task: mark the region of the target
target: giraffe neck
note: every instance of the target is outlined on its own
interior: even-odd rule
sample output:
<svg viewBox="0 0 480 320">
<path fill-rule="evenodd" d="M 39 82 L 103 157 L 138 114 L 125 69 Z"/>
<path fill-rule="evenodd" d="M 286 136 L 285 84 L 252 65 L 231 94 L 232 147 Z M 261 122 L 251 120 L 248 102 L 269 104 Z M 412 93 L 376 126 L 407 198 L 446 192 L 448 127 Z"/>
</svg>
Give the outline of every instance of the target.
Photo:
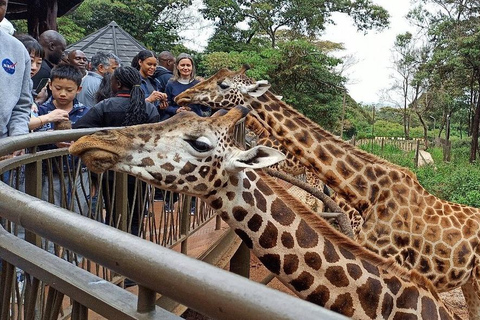
<svg viewBox="0 0 480 320">
<path fill-rule="evenodd" d="M 397 312 L 404 314 L 424 314 L 426 320 L 432 316 L 427 313 L 447 315 L 447 311 L 426 279 L 414 273 L 409 273 L 392 262 L 372 253 L 333 229 L 323 220 L 315 216 L 300 202 L 292 197 L 269 177 L 259 172 L 248 170 L 230 179 L 229 185 L 216 191 L 204 199 L 207 203 L 219 212 L 221 216 L 271 272 L 283 283 L 300 297 L 348 316 L 357 319 L 377 318 L 381 315 L 387 319 Z M 408 300 L 403 309 L 394 303 L 396 299 Z M 392 298 L 383 301 L 388 295 Z M 432 305 L 436 310 L 432 311 Z"/>
<path fill-rule="evenodd" d="M 375 156 L 367 153 L 345 142 L 339 138 L 324 130 L 290 106 L 277 98 L 272 93 L 268 92 L 257 98 L 249 97 L 250 101 L 246 101 L 253 109 L 257 118 L 264 123 L 272 135 L 281 142 L 284 148 L 295 156 L 297 160 L 315 172 L 324 182 L 361 213 L 365 213 L 373 204 L 377 204 L 388 197 L 395 183 L 402 179 L 408 180 L 407 184 L 411 187 L 415 183 L 415 189 L 423 192 L 423 188 L 418 183 L 411 172 L 404 168 L 397 166 Z M 402 193 L 403 189 L 397 192 Z"/>
</svg>

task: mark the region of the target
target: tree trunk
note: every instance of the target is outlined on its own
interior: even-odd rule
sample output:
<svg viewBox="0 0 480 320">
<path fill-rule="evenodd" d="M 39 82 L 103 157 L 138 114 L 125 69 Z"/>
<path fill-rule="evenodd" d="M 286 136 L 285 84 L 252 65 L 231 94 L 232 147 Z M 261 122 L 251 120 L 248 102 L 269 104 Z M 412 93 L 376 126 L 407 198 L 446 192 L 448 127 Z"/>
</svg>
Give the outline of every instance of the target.
<svg viewBox="0 0 480 320">
<path fill-rule="evenodd" d="M 57 30 L 58 0 L 34 0 L 31 5 L 28 6 L 28 33 L 35 38 L 38 39 L 40 34 L 47 30 Z"/>
<path fill-rule="evenodd" d="M 472 127 L 472 138 L 471 142 L 470 161 L 471 163 L 475 161 L 476 159 L 478 147 L 479 130 L 480 118 L 480 99 L 477 99 L 476 107 L 473 120 Z M 479 78 L 479 82 L 480 84 L 480 80 Z"/>
</svg>

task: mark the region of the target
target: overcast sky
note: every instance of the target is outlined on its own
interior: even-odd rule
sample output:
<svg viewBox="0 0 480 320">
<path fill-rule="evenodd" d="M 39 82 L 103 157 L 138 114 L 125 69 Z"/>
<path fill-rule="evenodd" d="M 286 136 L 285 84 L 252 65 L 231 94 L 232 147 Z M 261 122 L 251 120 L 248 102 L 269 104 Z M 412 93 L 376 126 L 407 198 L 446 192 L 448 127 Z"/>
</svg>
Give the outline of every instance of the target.
<svg viewBox="0 0 480 320">
<path fill-rule="evenodd" d="M 345 15 L 338 14 L 334 16 L 337 25 L 327 27 L 326 32 L 322 39 L 343 43 L 346 49 L 345 53 L 352 54 L 358 62 L 347 71 L 350 80 L 347 86 L 350 95 L 358 102 L 362 102 L 366 104 L 376 103 L 380 103 L 380 91 L 389 87 L 391 81 L 390 76 L 393 73 L 392 68 L 392 56 L 391 51 L 397 34 L 403 33 L 412 29 L 405 18 L 410 8 L 410 0 L 374 0 L 373 2 L 385 8 L 391 14 L 390 28 L 380 32 L 371 31 L 366 35 L 355 30 L 352 19 Z"/>
</svg>

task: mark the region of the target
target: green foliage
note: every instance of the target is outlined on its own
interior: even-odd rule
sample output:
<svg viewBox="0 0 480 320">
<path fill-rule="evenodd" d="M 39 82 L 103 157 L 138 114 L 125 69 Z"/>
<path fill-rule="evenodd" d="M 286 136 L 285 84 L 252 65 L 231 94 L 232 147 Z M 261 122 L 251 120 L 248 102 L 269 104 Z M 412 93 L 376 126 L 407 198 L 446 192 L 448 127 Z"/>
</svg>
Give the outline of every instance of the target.
<svg viewBox="0 0 480 320">
<path fill-rule="evenodd" d="M 219 51 L 240 51 L 249 50 L 243 46 L 248 45 L 254 38 L 268 38 L 272 47 L 276 47 L 278 33 L 283 29 L 287 28 L 292 31 L 293 39 L 303 36 L 313 38 L 323 30 L 333 12 L 343 12 L 353 17 L 355 24 L 359 30 L 381 29 L 387 26 L 389 17 L 388 12 L 380 6 L 374 5 L 368 0 L 357 1 L 345 0 L 299 0 L 295 1 L 287 0 L 263 0 L 257 1 L 233 0 L 226 1 L 218 0 L 204 0 L 205 8 L 201 10 L 204 17 L 215 22 L 217 29 L 208 52 Z M 238 28 L 239 22 L 248 27 L 242 29 Z"/>
<path fill-rule="evenodd" d="M 168 0 L 113 0 L 109 1 L 101 0 L 85 0 L 76 10 L 65 19 L 71 20 L 71 23 L 63 22 L 67 25 L 73 24 L 82 26 L 85 35 L 90 34 L 105 26 L 113 20 L 136 39 L 151 49 L 157 51 L 162 51 L 166 48 L 171 48 L 179 38 L 175 31 L 179 23 L 177 20 L 169 18 L 191 3 L 187 0 L 172 2 Z"/>
<path fill-rule="evenodd" d="M 264 48 L 258 51 L 228 52 L 217 52 L 206 54 L 198 67 L 209 76 L 223 67 L 235 70 L 247 63 L 253 68 L 246 73 L 251 77 L 257 80 L 268 80 L 271 84 L 271 91 L 282 96 L 285 101 L 328 130 L 334 131 L 338 129 L 343 95 L 343 78 L 333 73 L 333 68 L 340 63 L 339 59 L 333 58 L 323 53 L 321 43 L 313 43 L 303 40 L 281 42 L 278 49 Z"/>
</svg>

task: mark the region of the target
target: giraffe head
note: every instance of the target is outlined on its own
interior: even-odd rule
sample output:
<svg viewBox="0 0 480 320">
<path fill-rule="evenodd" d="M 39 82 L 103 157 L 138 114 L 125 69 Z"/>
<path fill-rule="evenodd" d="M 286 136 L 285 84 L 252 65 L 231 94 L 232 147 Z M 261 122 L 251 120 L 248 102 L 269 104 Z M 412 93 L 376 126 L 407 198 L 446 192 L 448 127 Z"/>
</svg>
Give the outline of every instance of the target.
<svg viewBox="0 0 480 320">
<path fill-rule="evenodd" d="M 178 105 L 199 104 L 207 105 L 215 109 L 224 108 L 229 108 L 235 105 L 244 105 L 249 96 L 258 97 L 264 94 L 270 87 L 267 80 L 255 81 L 245 75 L 248 66 L 244 66 L 239 71 L 231 71 L 225 68 L 220 70 L 214 75 L 191 88 L 178 95 L 175 100 Z"/>
<path fill-rule="evenodd" d="M 181 113 L 162 123 L 133 126 L 114 130 L 103 130 L 91 135 L 82 137 L 70 147 L 69 152 L 80 157 L 92 172 L 100 173 L 110 169 L 133 174 L 141 179 L 161 188 L 201 197 L 209 194 L 226 184 L 230 176 L 246 167 L 254 169 L 272 165 L 284 159 L 284 155 L 280 152 L 271 148 L 260 146 L 247 150 L 242 150 L 237 147 L 233 138 L 233 130 L 236 123 L 248 114 L 248 109 L 239 106 L 222 115 L 203 118 L 189 112 Z"/>
</svg>

